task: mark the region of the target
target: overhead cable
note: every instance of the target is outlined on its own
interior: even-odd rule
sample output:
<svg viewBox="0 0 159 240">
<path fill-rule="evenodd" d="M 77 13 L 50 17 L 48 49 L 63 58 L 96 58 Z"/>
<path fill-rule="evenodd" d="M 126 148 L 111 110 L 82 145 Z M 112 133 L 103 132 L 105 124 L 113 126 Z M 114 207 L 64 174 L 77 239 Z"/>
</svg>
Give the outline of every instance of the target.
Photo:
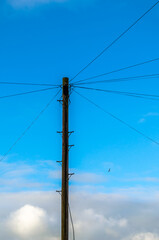
<svg viewBox="0 0 159 240">
<path fill-rule="evenodd" d="M 146 15 L 156 6 L 158 5 L 159 1 L 158 1 L 150 7 L 144 14 L 140 17 L 131 25 L 121 34 L 103 50 L 91 61 L 81 70 L 71 79 L 71 81 L 73 80 L 87 68 L 102 55 L 121 38 L 133 27 Z"/>
<path fill-rule="evenodd" d="M 149 75 L 145 75 L 135 76 L 129 77 L 119 78 L 109 79 L 97 81 L 94 81 L 82 83 L 72 84 L 72 86 L 86 85 L 90 84 L 101 83 L 107 83 L 118 82 L 129 81 L 141 79 L 154 78 L 159 78 L 159 74 L 147 74 Z"/>
<path fill-rule="evenodd" d="M 159 95 L 149 94 L 141 93 L 127 92 L 123 91 L 119 91 L 104 89 L 92 88 L 86 87 L 74 86 L 74 88 L 77 88 L 89 90 L 99 91 L 101 92 L 112 93 L 124 95 L 127 96 L 136 97 L 152 100 L 158 100 L 159 102 Z"/>
<path fill-rule="evenodd" d="M 70 216 L 70 217 L 72 228 L 73 240 L 75 240 L 75 231 L 74 226 L 73 219 L 70 206 L 68 203 L 68 208 Z"/>
<path fill-rule="evenodd" d="M 46 91 L 51 90 L 58 88 L 60 87 L 51 87 L 53 88 L 48 88 L 37 90 L 36 90 L 25 92 L 13 94 L 4 96 L 0 96 L 0 99 L 8 98 L 18 96 L 30 94 L 35 93 Z"/>
<path fill-rule="evenodd" d="M 145 134 L 138 130 L 134 127 L 129 124 L 125 121 L 121 119 L 113 114 L 109 112 L 95 103 L 91 100 L 81 94 L 75 90 L 73 91 L 75 92 L 83 98 L 98 108 L 104 112 L 108 115 L 115 119 L 121 123 L 125 125 L 129 128 L 141 135 L 145 138 L 154 143 L 158 145 L 159 145 L 159 142 L 158 142 Z"/>
<path fill-rule="evenodd" d="M 59 85 L 50 84 L 40 83 L 34 83 L 20 82 L 3 82 L 5 81 L 2 82 L 1 80 L 0 84 L 9 85 L 21 85 L 36 86 L 61 86 Z"/>
<path fill-rule="evenodd" d="M 10 147 L 7 151 L 0 159 L 0 161 L 3 161 L 15 146 L 24 136 L 30 129 L 41 116 L 46 110 L 50 105 L 59 93 L 62 90 L 60 89 L 50 100 L 45 106 L 33 120 L 28 126 L 17 139 Z"/>
<path fill-rule="evenodd" d="M 88 80 L 94 79 L 100 77 L 105 76 L 110 74 L 119 72 L 125 70 L 136 67 L 146 64 L 157 61 L 159 60 L 159 58 L 154 58 L 156 59 L 153 59 L 143 62 L 132 65 L 118 69 L 108 72 L 94 76 L 81 80 L 75 82 L 72 84 L 78 84 L 82 82 L 84 82 Z"/>
</svg>

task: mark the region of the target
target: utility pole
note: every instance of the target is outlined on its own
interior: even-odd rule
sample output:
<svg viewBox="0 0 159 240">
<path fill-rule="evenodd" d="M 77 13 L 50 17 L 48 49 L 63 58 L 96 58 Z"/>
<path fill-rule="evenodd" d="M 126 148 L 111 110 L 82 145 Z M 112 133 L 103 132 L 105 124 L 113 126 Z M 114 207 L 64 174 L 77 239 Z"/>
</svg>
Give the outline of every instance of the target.
<svg viewBox="0 0 159 240">
<path fill-rule="evenodd" d="M 63 117 L 62 136 L 62 189 L 61 208 L 61 240 L 68 240 L 69 232 L 69 216 L 68 212 L 69 200 L 69 190 L 68 183 L 69 179 L 68 164 L 68 157 L 69 145 L 68 140 L 69 136 L 68 121 L 68 115 L 69 95 L 69 79 L 65 77 L 64 79 L 63 77 L 63 85 L 62 89 L 63 91 L 62 95 L 63 111 Z"/>
</svg>

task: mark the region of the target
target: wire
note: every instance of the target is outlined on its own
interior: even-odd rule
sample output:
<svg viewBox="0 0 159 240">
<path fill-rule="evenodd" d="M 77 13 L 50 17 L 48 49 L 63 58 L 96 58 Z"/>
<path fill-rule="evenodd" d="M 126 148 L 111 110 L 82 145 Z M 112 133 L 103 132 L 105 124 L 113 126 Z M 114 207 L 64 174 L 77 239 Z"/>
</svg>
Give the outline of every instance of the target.
<svg viewBox="0 0 159 240">
<path fill-rule="evenodd" d="M 134 127 L 124 121 L 118 117 L 104 109 L 95 103 L 91 100 L 81 94 L 74 90 L 74 92 L 75 92 L 83 98 L 98 108 L 104 112 L 108 115 L 120 122 L 125 125 L 129 128 L 141 135 L 145 138 L 154 143 L 158 145 L 159 145 L 159 142 L 158 142 L 154 140 L 150 137 L 146 135 L 140 131 L 138 130 Z"/>
<path fill-rule="evenodd" d="M 25 85 L 38 86 L 61 86 L 59 85 L 48 84 L 38 83 L 31 83 L 17 82 L 0 82 L 0 84 L 16 85 Z"/>
<path fill-rule="evenodd" d="M 4 160 L 11 151 L 15 146 L 24 136 L 30 129 L 40 117 L 46 110 L 50 105 L 52 102 L 54 100 L 61 90 L 61 89 L 55 94 L 57 95 L 54 95 L 51 99 L 46 105 L 33 120 L 24 131 L 11 146 L 8 150 L 2 157 L 0 160 L 0 162 Z"/>
<path fill-rule="evenodd" d="M 74 240 L 75 240 L 75 233 L 73 220 L 71 210 L 69 203 L 68 204 L 68 208 L 70 216 L 71 223 L 72 227 L 73 239 Z"/>
<path fill-rule="evenodd" d="M 75 240 L 75 231 L 74 226 L 73 219 L 70 206 L 68 202 L 68 209 L 70 217 L 71 223 L 72 228 L 73 240 Z M 61 191 L 56 191 L 59 192 L 60 196 L 62 197 Z"/>
<path fill-rule="evenodd" d="M 71 79 L 71 81 L 73 80 L 81 73 L 87 68 L 102 55 L 103 55 L 104 51 L 105 52 L 113 45 L 123 36 L 133 27 L 146 15 L 159 3 L 159 1 L 158 1 L 151 7 L 140 17 L 131 25 L 121 34 L 112 42 L 102 51 L 91 61 L 81 70 Z"/>
<path fill-rule="evenodd" d="M 72 86 L 90 84 L 98 83 L 102 83 L 107 82 L 105 83 L 117 82 L 128 81 L 139 79 L 154 78 L 158 78 L 159 76 L 159 74 L 151 74 L 147 75 L 135 76 L 130 77 L 120 78 L 109 79 L 97 81 L 88 82 L 82 83 L 72 84 Z"/>
<path fill-rule="evenodd" d="M 77 87 L 79 86 L 75 87 L 76 88 L 91 90 L 100 91 L 104 92 L 111 93 L 119 94 L 133 97 L 137 97 L 151 100 L 159 100 L 159 99 L 155 99 L 155 98 L 159 98 L 159 95 L 148 94 L 140 93 L 129 92 L 117 91 L 111 90 L 99 89 L 95 88 L 81 87 Z M 152 98 L 146 98 L 148 97 L 154 97 Z"/>
<path fill-rule="evenodd" d="M 143 62 L 132 65 L 122 68 L 118 69 L 108 72 L 98 75 L 94 76 L 81 80 L 75 82 L 72 84 L 75 84 L 87 81 L 88 80 L 94 79 L 100 77 L 114 73 L 122 71 L 128 69 L 143 65 L 149 63 L 156 61 L 158 61 L 159 59 L 159 58 L 154 58 L 156 59 L 153 59 Z"/>
<path fill-rule="evenodd" d="M 49 88 L 37 90 L 26 92 L 14 94 L 4 96 L 0 96 L 0 100 L 1 99 L 12 97 L 24 95 L 29 94 L 40 92 L 45 91 L 52 90 L 60 87 L 51 87 L 53 88 Z"/>
</svg>

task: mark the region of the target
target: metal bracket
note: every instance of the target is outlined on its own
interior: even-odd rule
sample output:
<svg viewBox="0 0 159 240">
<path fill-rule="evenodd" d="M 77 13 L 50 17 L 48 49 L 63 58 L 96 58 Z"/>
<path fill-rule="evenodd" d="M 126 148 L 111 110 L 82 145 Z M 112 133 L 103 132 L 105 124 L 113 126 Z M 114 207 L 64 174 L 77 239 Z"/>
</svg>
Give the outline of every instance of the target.
<svg viewBox="0 0 159 240">
<path fill-rule="evenodd" d="M 69 136 L 71 136 L 74 132 L 75 131 L 72 131 L 68 132 Z"/>
<path fill-rule="evenodd" d="M 55 161 L 58 163 L 62 166 L 62 161 Z"/>
<path fill-rule="evenodd" d="M 61 136 L 63 132 L 61 131 L 57 131 L 57 134 L 61 134 Z"/>
<path fill-rule="evenodd" d="M 68 151 L 73 147 L 76 145 L 68 145 Z"/>
<path fill-rule="evenodd" d="M 74 132 L 75 131 L 70 131 L 69 133 L 68 131 L 68 136 L 71 136 Z M 62 131 L 57 131 L 58 134 L 62 134 L 64 132 Z"/>
<path fill-rule="evenodd" d="M 69 173 L 68 176 L 68 180 L 74 175 L 76 174 L 74 173 Z"/>
<path fill-rule="evenodd" d="M 62 191 L 60 190 L 56 190 L 56 192 L 60 194 L 61 195 L 62 195 Z"/>
<path fill-rule="evenodd" d="M 57 100 L 61 105 L 63 102 L 63 100 L 59 99 L 61 100 Z"/>
</svg>

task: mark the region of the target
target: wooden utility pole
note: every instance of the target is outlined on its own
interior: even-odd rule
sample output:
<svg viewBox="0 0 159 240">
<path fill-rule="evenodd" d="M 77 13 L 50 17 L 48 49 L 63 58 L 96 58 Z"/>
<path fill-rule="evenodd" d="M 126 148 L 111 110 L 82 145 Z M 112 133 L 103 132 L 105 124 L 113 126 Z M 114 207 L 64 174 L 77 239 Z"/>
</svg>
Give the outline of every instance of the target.
<svg viewBox="0 0 159 240">
<path fill-rule="evenodd" d="M 68 146 L 69 148 L 68 141 L 68 115 L 69 95 L 69 79 L 65 77 L 64 79 L 63 77 L 63 95 L 62 93 L 63 99 L 63 118 L 62 137 L 62 189 L 61 208 L 61 240 L 68 240 L 69 232 L 69 226 L 68 207 L 69 202 L 68 200 L 69 196 L 68 181 L 69 176 L 68 167 Z"/>
</svg>

